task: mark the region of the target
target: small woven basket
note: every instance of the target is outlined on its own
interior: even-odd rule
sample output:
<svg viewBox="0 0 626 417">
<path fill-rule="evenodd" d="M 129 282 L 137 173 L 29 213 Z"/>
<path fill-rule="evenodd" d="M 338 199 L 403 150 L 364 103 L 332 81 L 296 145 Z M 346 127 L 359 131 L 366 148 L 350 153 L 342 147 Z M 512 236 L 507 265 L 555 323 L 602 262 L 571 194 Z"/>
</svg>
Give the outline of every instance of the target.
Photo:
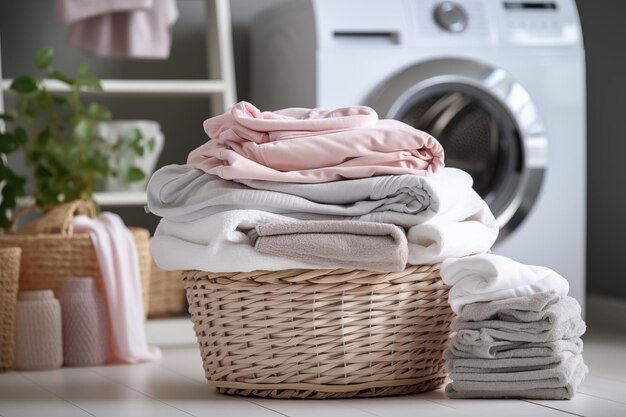
<svg viewBox="0 0 626 417">
<path fill-rule="evenodd" d="M 148 317 L 165 317 L 176 316 L 185 312 L 186 308 L 185 290 L 183 284 L 180 271 L 166 271 L 157 266 L 153 261 L 151 268 L 150 283 L 150 291 Z"/>
<path fill-rule="evenodd" d="M 30 291 L 46 289 L 52 289 L 58 298 L 64 279 L 70 277 L 93 277 L 101 294 L 105 294 L 97 257 L 89 235 L 73 233 L 73 218 L 75 213 L 87 214 L 91 217 L 95 216 L 94 202 L 78 200 L 54 208 L 37 220 L 29 224 L 17 233 L 0 234 L 0 247 L 18 247 L 22 248 L 19 284 L 21 291 Z M 149 298 L 149 282 L 151 262 L 151 256 L 149 252 L 149 231 L 141 228 L 130 228 L 138 250 L 145 315 L 147 313 Z M 18 222 L 20 215 L 32 209 L 26 209 L 14 218 L 14 222 Z"/>
<path fill-rule="evenodd" d="M 15 322 L 15 319 L 20 261 L 21 249 L 17 247 L 0 249 L 0 373 L 12 368 L 14 363 Z"/>
<path fill-rule="evenodd" d="M 358 270 L 286 270 L 282 271 L 220 274 L 196 271 L 183 272 L 190 313 L 201 351 L 205 373 L 209 383 L 223 393 L 278 398 L 337 398 L 382 396 L 422 392 L 440 387 L 446 381 L 443 354 L 451 333 L 450 324 L 454 316 L 447 302 L 448 289 L 440 280 L 439 265 L 411 266 L 402 272 L 384 274 Z"/>
</svg>

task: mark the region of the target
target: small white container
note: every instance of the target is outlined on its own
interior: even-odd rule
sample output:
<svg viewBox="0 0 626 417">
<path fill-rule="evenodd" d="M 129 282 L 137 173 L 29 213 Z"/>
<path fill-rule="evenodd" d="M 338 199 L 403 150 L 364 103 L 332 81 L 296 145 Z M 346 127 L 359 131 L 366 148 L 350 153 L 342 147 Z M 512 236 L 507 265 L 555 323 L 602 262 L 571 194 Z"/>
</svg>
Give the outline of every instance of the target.
<svg viewBox="0 0 626 417">
<path fill-rule="evenodd" d="M 28 291 L 19 293 L 16 311 L 15 366 L 17 370 L 45 370 L 59 368 L 63 363 L 62 334 L 61 309 L 58 300 L 54 298 L 52 290 L 40 290 L 38 291 Z"/>
<path fill-rule="evenodd" d="M 93 278 L 68 278 L 64 282 L 59 298 L 62 314 L 64 366 L 96 366 L 105 364 L 108 359 L 108 321 L 104 301 L 97 289 Z"/>
</svg>

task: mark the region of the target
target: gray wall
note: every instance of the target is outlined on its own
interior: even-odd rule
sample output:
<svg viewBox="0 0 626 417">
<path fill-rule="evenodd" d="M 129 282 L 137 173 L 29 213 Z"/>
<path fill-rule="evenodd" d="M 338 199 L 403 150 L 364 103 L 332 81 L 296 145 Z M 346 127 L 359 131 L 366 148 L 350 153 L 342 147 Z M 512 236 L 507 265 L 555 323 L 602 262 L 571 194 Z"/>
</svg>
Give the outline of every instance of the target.
<svg viewBox="0 0 626 417">
<path fill-rule="evenodd" d="M 626 155 L 626 141 L 623 137 L 626 103 L 626 54 L 620 45 L 626 34 L 622 20 L 626 7 L 626 2 L 606 2 L 579 0 L 579 6 L 585 39 L 588 67 L 588 173 L 588 292 L 626 298 L 626 279 L 618 272 L 622 270 L 621 260 L 626 250 L 626 195 L 622 192 L 625 175 L 622 171 L 622 155 Z M 75 68 L 80 61 L 87 61 L 95 73 L 104 78 L 200 78 L 206 75 L 205 40 L 203 2 L 199 0 L 179 0 L 181 17 L 174 30 L 172 55 L 170 60 L 157 62 L 132 62 L 90 58 L 64 46 L 64 28 L 54 20 L 53 0 L 24 0 L 18 2 L 0 1 L 0 34 L 2 38 L 2 56 L 4 74 L 8 78 L 31 70 L 31 53 L 41 46 L 48 45 L 55 47 L 58 67 L 68 70 Z M 118 99 L 109 101 L 116 118 L 146 118 L 159 120 L 168 140 L 159 164 L 178 163 L 184 160 L 188 151 L 206 139 L 200 124 L 210 113 L 208 100 Z M 254 13 L 283 0 L 231 0 L 238 91 L 240 99 L 248 99 L 248 27 Z M 153 226 L 157 219 L 143 214 L 141 208 L 118 209 L 131 224 Z"/>
<path fill-rule="evenodd" d="M 624 161 L 626 153 L 625 117 L 626 101 L 626 55 L 623 41 L 626 37 L 626 27 L 622 21 L 626 11 L 626 2 L 578 0 L 578 5 L 584 33 L 587 63 L 588 166 L 587 286 L 588 292 L 626 298 L 626 277 L 623 272 L 624 266 L 621 261 L 626 259 L 626 203 Z"/>
</svg>

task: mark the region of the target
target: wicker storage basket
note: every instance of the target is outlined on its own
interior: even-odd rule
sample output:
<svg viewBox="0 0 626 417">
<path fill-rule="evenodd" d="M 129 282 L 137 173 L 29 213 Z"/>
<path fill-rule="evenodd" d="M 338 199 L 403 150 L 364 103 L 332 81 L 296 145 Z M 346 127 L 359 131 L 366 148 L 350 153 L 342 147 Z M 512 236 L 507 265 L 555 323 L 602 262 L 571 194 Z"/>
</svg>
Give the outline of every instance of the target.
<svg viewBox="0 0 626 417">
<path fill-rule="evenodd" d="M 383 274 L 357 270 L 289 270 L 270 272 L 219 274 L 196 271 L 183 272 L 190 313 L 200 346 L 207 380 L 222 393 L 280 398 L 338 398 L 379 396 L 414 393 L 438 388 L 446 381 L 443 354 L 451 333 L 450 324 L 454 316 L 447 302 L 448 288 L 441 282 L 438 265 L 408 267 L 403 272 Z"/>
<path fill-rule="evenodd" d="M 14 361 L 15 321 L 16 305 L 17 299 L 21 248 L 16 247 L 0 249 L 0 372 L 4 371 L 13 367 Z"/>
<path fill-rule="evenodd" d="M 162 317 L 175 316 L 185 312 L 186 308 L 185 291 L 181 277 L 180 271 L 166 271 L 158 267 L 153 261 L 151 268 L 149 306 L 148 313 L 149 317 Z"/>
<path fill-rule="evenodd" d="M 22 248 L 19 285 L 21 291 L 52 289 L 58 298 L 64 279 L 68 277 L 94 277 L 101 294 L 105 294 L 98 260 L 90 238 L 87 234 L 73 234 L 72 219 L 75 213 L 83 213 L 93 217 L 96 210 L 92 201 L 75 201 L 54 208 L 39 219 L 23 228 L 19 233 L 0 234 L 0 247 L 18 247 Z M 149 281 L 151 262 L 151 256 L 149 252 L 149 231 L 141 228 L 130 228 L 136 244 L 139 257 L 144 309 L 146 315 L 149 301 Z"/>
</svg>

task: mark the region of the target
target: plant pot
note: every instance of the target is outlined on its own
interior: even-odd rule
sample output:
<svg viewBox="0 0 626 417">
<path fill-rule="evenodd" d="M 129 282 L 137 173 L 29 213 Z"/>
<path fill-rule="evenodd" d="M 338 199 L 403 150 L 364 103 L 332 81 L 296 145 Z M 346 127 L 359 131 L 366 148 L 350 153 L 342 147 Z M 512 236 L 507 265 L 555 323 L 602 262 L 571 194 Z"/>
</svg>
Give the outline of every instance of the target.
<svg viewBox="0 0 626 417">
<path fill-rule="evenodd" d="M 125 183 L 113 177 L 108 179 L 103 186 L 103 191 L 145 191 L 149 179 L 154 171 L 164 145 L 164 136 L 158 122 L 149 120 L 114 120 L 100 123 L 99 130 L 102 138 L 111 143 L 116 143 L 118 139 L 132 129 L 136 128 L 147 138 L 152 138 L 154 141 L 154 146 L 152 150 L 145 148 L 143 156 L 136 156 L 134 161 L 135 165 L 143 171 L 146 177 L 142 180 L 130 183 Z"/>
</svg>

